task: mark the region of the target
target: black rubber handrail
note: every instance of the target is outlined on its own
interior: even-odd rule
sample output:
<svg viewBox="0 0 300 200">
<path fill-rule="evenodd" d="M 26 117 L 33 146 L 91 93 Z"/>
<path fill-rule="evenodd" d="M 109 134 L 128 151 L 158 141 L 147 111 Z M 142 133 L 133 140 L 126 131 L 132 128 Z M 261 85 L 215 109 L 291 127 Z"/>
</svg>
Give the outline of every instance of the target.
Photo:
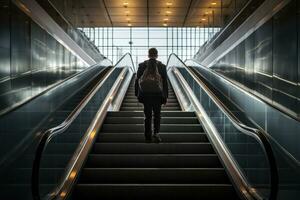
<svg viewBox="0 0 300 200">
<path fill-rule="evenodd" d="M 274 200 L 277 198 L 279 181 L 277 163 L 274 155 L 273 150 L 269 141 L 267 135 L 263 130 L 251 127 L 248 126 L 242 123 L 231 111 L 228 107 L 224 105 L 212 91 L 208 88 L 204 88 L 209 96 L 214 101 L 221 111 L 225 114 L 238 130 L 252 137 L 259 142 L 263 148 L 267 156 L 270 168 L 270 184 L 271 184 L 269 200 Z M 194 73 L 190 71 L 190 70 L 185 64 L 176 54 L 172 53 L 169 57 L 168 59 L 167 66 L 169 65 L 170 59 L 174 56 L 179 60 L 186 69 L 186 70 L 192 74 Z M 196 76 L 193 76 L 196 80 L 200 82 L 200 86 L 201 85 L 202 81 Z M 247 187 L 249 194 L 252 194 L 249 189 Z"/>
<path fill-rule="evenodd" d="M 62 123 L 57 126 L 54 127 L 49 129 L 42 133 L 41 132 L 40 140 L 38 143 L 35 155 L 34 157 L 32 170 L 31 187 L 32 195 L 34 200 L 41 200 L 40 192 L 39 188 L 40 170 L 40 166 L 43 154 L 47 147 L 49 143 L 55 136 L 60 134 L 64 132 L 72 123 L 81 112 L 85 106 L 90 100 L 96 92 L 96 88 L 100 88 L 101 86 L 120 62 L 127 56 L 129 55 L 132 62 L 131 54 L 127 53 L 120 58 L 120 59 L 102 80 L 91 90 L 77 106 Z"/>
</svg>

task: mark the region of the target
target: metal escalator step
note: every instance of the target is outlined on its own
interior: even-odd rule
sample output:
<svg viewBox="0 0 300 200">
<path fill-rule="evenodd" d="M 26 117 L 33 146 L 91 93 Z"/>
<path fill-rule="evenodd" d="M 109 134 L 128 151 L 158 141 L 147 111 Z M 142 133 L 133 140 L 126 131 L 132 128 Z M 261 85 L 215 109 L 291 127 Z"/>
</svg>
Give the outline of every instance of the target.
<svg viewBox="0 0 300 200">
<path fill-rule="evenodd" d="M 210 143 L 161 143 L 158 145 L 154 143 L 146 144 L 148 143 L 95 143 L 94 147 L 93 148 L 92 153 L 97 154 L 128 154 L 132 153 L 143 154 L 181 154 L 179 153 L 186 154 L 213 154 L 215 153 Z"/>
<path fill-rule="evenodd" d="M 231 184 L 78 184 L 76 187 L 76 191 L 74 195 L 74 199 L 87 199 L 91 200 L 98 199 L 144 199 L 148 200 L 165 199 L 180 199 L 184 200 L 189 199 L 197 199 L 213 200 L 228 199 L 233 200 L 237 199 L 234 188 Z"/>
<path fill-rule="evenodd" d="M 143 106 L 143 104 L 137 102 L 133 102 L 131 103 L 122 103 L 122 106 L 125 107 L 130 107 L 133 106 L 131 107 L 139 106 Z M 167 106 L 174 107 L 180 107 L 180 105 L 176 102 L 173 103 L 169 102 L 165 105 Z"/>
<path fill-rule="evenodd" d="M 124 98 L 123 103 L 138 103 L 138 100 L 135 98 L 127 98 L 129 99 Z M 170 103 L 178 103 L 177 99 L 173 98 L 175 99 L 169 99 L 167 100 L 169 104 Z"/>
<path fill-rule="evenodd" d="M 99 133 L 97 140 L 97 142 L 118 142 L 122 143 L 126 142 L 145 143 L 145 137 L 143 132 L 137 133 L 124 133 L 121 132 L 117 133 Z M 184 132 L 182 133 L 160 133 L 160 136 L 162 140 L 162 142 L 208 142 L 208 139 L 205 133 L 192 133 Z"/>
<path fill-rule="evenodd" d="M 104 123 L 109 124 L 140 124 L 144 123 L 144 117 L 106 117 Z M 199 122 L 197 118 L 195 117 L 164 117 L 162 118 L 161 119 L 161 124 L 198 124 Z"/>
<path fill-rule="evenodd" d="M 143 132 L 144 130 L 144 124 L 103 124 L 102 127 L 101 132 Z M 203 129 L 201 125 L 199 124 L 161 124 L 160 129 L 161 132 L 203 132 Z"/>
<path fill-rule="evenodd" d="M 176 167 L 181 168 L 179 167 L 204 168 L 210 168 L 208 167 L 218 168 L 222 167 L 217 155 L 215 154 L 89 154 L 88 158 L 86 162 L 86 167 L 91 168 L 116 168 L 123 167 L 127 168 L 136 167 L 141 168 L 146 167 L 165 168 Z"/>
<path fill-rule="evenodd" d="M 128 111 L 118 111 L 116 112 L 109 112 L 107 113 L 107 117 L 144 117 L 144 113 L 141 111 L 136 112 Z M 194 117 L 196 116 L 194 112 L 190 112 L 176 111 L 162 111 L 161 113 L 161 117 Z"/>
<path fill-rule="evenodd" d="M 155 183 L 167 184 L 176 183 L 190 183 L 222 184 L 229 183 L 229 181 L 225 171 L 223 168 L 84 168 L 79 183 L 86 183 L 90 184 L 92 183 L 99 184 L 103 183 L 110 184 L 115 183 L 122 184 L 126 183 L 129 184 L 140 183 L 138 184 Z"/>
<path fill-rule="evenodd" d="M 143 110 L 143 107 L 121 107 L 121 109 L 119 110 L 124 111 L 136 111 Z M 162 110 L 174 110 L 174 111 L 178 110 L 178 111 L 182 109 L 179 107 L 162 107 L 161 111 Z"/>
</svg>

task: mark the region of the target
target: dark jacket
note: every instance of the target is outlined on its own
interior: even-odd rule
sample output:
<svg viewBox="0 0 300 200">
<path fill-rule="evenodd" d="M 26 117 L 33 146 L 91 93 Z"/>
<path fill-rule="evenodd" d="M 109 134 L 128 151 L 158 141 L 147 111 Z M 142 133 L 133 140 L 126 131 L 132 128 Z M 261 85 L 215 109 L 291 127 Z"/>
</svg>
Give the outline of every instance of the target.
<svg viewBox="0 0 300 200">
<path fill-rule="evenodd" d="M 139 101 L 139 102 L 143 103 L 144 99 L 145 98 L 149 97 L 150 98 L 154 96 L 160 96 L 162 99 L 162 103 L 163 105 L 166 101 L 168 97 L 168 86 L 167 75 L 166 66 L 159 61 L 157 61 L 157 67 L 158 71 L 162 78 L 163 84 L 163 92 L 159 94 L 146 94 L 141 92 L 139 86 L 139 80 L 143 74 L 147 66 L 148 59 L 142 63 L 139 64 L 138 70 L 136 75 L 135 86 L 135 96 L 137 96 Z"/>
</svg>

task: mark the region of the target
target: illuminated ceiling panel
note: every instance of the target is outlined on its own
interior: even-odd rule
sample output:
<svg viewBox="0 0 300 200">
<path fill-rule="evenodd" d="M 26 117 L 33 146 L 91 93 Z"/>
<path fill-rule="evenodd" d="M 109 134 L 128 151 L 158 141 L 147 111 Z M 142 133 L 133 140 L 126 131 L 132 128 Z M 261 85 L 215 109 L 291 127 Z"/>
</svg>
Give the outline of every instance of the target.
<svg viewBox="0 0 300 200">
<path fill-rule="evenodd" d="M 75 26 L 82 27 L 96 27 L 119 26 L 129 26 L 148 27 L 166 26 L 186 27 L 190 26 L 211 27 L 221 27 L 225 19 L 237 12 L 247 0 L 165 0 L 51 0 L 52 4 L 57 5 L 58 11 L 62 4 L 67 5 L 72 8 L 72 12 L 66 12 L 66 7 L 62 12 Z"/>
</svg>

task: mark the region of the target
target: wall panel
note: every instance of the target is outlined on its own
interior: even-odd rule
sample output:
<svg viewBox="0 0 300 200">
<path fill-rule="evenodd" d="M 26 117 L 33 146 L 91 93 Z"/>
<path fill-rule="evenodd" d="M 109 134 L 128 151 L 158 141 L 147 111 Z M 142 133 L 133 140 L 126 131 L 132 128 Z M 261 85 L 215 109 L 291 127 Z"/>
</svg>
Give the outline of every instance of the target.
<svg viewBox="0 0 300 200">
<path fill-rule="evenodd" d="M 57 41 L 37 24 L 33 21 L 15 5 L 10 1 L 1 1 L 0 4 L 0 62 L 0 112 L 6 109 L 17 105 L 27 100 L 40 93 L 50 86 L 87 67 L 61 44 Z M 71 56 L 73 61 L 71 64 Z"/>
<path fill-rule="evenodd" d="M 231 51 L 230 51 L 211 68 L 231 79 L 240 83 L 250 90 L 254 94 L 262 98 L 288 114 L 300 119 L 300 85 L 299 83 L 300 71 L 300 4 L 297 0 L 292 0 L 288 4 L 243 41 Z M 234 58 L 234 50 L 236 56 Z"/>
<path fill-rule="evenodd" d="M 0 80 L 6 78 L 10 76 L 10 35 L 9 28 L 10 24 L 9 23 L 10 19 L 9 18 L 9 9 L 10 5 L 9 1 L 2 1 L 0 4 L 0 20 L 1 18 L 0 25 Z"/>
</svg>

